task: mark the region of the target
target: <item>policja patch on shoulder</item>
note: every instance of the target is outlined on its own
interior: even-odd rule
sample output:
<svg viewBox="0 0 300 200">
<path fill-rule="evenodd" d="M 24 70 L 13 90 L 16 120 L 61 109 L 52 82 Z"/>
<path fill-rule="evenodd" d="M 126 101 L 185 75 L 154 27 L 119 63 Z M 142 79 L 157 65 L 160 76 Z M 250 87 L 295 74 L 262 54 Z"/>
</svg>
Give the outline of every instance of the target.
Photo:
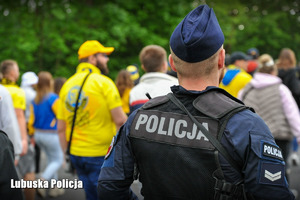
<svg viewBox="0 0 300 200">
<path fill-rule="evenodd" d="M 262 145 L 262 152 L 263 156 L 269 157 L 281 160 L 281 161 L 283 160 L 282 151 L 280 148 L 274 145 L 264 142 Z"/>
<path fill-rule="evenodd" d="M 285 167 L 282 154 L 282 150 L 274 143 L 274 144 L 268 142 L 262 141 L 261 146 L 261 161 L 259 173 L 259 183 L 261 184 L 274 185 L 284 186 L 285 184 Z"/>
<path fill-rule="evenodd" d="M 115 142 L 115 137 L 113 137 L 110 145 L 104 159 L 106 160 L 110 155 L 113 149 Z"/>
</svg>

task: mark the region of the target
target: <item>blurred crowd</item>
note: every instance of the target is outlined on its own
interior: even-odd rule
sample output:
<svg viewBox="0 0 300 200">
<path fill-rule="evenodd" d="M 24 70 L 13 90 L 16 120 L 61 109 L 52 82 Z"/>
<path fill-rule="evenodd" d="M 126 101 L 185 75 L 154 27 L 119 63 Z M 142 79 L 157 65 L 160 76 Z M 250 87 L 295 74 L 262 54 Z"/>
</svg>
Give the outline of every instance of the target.
<svg viewBox="0 0 300 200">
<path fill-rule="evenodd" d="M 58 170 L 64 166 L 66 154 L 70 159 L 79 179 L 83 181 L 87 199 L 96 199 L 97 181 L 105 155 L 110 153 L 110 145 L 113 137 L 127 118 L 134 110 L 138 109 L 150 99 L 171 92 L 170 87 L 178 84 L 177 73 L 171 69 L 167 60 L 167 51 L 159 45 L 150 45 L 143 48 L 139 55 L 140 64 L 132 64 L 122 67 L 114 81 L 107 76 L 109 72 L 108 62 L 110 54 L 114 51 L 114 47 L 105 47 L 97 41 L 89 40 L 82 44 L 78 52 L 79 64 L 74 75 L 68 78 L 62 77 L 54 77 L 50 72 L 42 71 L 37 73 L 30 71 L 25 72 L 20 76 L 18 64 L 16 60 L 5 60 L 1 62 L 0 106 L 0 130 L 6 133 L 13 146 L 11 157 L 1 166 L 12 162 L 14 167 L 1 168 L 1 178 L 5 173 L 10 185 L 10 179 L 36 180 L 38 179 L 48 181 L 52 179 L 58 180 Z M 300 69 L 297 65 L 295 54 L 290 48 L 284 48 L 279 52 L 277 58 L 273 58 L 266 52 L 261 53 L 257 48 L 251 48 L 246 52 L 238 51 L 226 55 L 225 63 L 226 67 L 220 86 L 230 94 L 244 102 L 246 106 L 252 107 L 268 125 L 278 146 L 282 149 L 284 160 L 287 165 L 300 165 L 300 161 L 297 154 L 300 141 L 300 117 L 299 113 L 300 99 Z M 37 193 L 41 197 L 56 197 L 64 194 L 64 189 L 55 187 L 48 189 L 42 188 L 21 190 L 19 194 L 16 189 L 12 195 L 21 195 L 27 200 L 35 199 Z M 41 169 L 40 164 L 41 152 L 45 153 L 47 160 L 47 165 L 45 169 Z M 21 85 L 16 84 L 21 76 Z M 289 172 L 286 166 L 287 179 Z"/>
</svg>

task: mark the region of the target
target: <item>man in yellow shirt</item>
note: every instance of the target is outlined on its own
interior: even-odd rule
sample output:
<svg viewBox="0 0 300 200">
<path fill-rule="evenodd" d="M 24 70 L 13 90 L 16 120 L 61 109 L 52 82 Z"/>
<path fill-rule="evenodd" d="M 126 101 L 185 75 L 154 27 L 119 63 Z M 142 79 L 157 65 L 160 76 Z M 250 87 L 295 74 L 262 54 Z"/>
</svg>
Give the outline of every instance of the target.
<svg viewBox="0 0 300 200">
<path fill-rule="evenodd" d="M 90 40 L 83 43 L 80 47 L 78 52 L 79 64 L 74 75 L 67 80 L 60 91 L 60 101 L 58 113 L 58 130 L 63 150 L 66 150 L 67 141 L 69 141 L 70 135 L 77 97 L 81 86 L 86 76 L 91 73 L 87 79 L 82 89 L 79 100 L 70 148 L 70 159 L 75 168 L 79 178 L 83 183 L 87 200 L 97 199 L 97 181 L 105 155 L 111 142 L 113 137 L 122 124 L 128 119 L 122 108 L 122 102 L 118 91 L 113 81 L 108 77 L 104 75 L 108 73 L 107 63 L 109 60 L 108 56 L 114 51 L 114 47 L 105 47 L 96 40 Z"/>
<path fill-rule="evenodd" d="M 27 181 L 35 180 L 35 173 L 34 150 L 34 146 L 30 143 L 27 135 L 25 115 L 26 104 L 25 91 L 19 87 L 16 83 L 19 77 L 19 68 L 17 62 L 13 60 L 4 60 L 0 65 L 3 76 L 1 83 L 6 87 L 10 94 L 12 98 L 13 104 L 17 118 L 22 140 L 22 151 L 21 156 L 16 167 L 18 172 L 19 177 Z M 30 200 L 35 198 L 35 189 L 24 188 L 25 199 Z"/>
<path fill-rule="evenodd" d="M 242 52 L 234 52 L 230 57 L 230 63 L 231 63 L 227 68 L 227 70 L 223 79 L 221 83 L 220 84 L 220 88 L 224 89 L 225 90 L 233 96 L 237 98 L 238 92 L 243 88 L 251 81 L 252 77 L 251 75 L 246 72 L 247 70 L 248 63 L 247 62 L 248 58 L 247 55 Z"/>
<path fill-rule="evenodd" d="M 1 82 L 7 89 L 12 97 L 13 103 L 18 121 L 19 126 L 22 138 L 22 146 L 23 146 L 21 155 L 22 154 L 23 155 L 27 153 L 27 138 L 26 125 L 24 112 L 26 108 L 26 104 L 25 93 L 16 83 L 19 77 L 19 68 L 16 61 L 12 60 L 4 60 L 1 64 L 1 73 L 3 74 L 3 78 Z"/>
</svg>

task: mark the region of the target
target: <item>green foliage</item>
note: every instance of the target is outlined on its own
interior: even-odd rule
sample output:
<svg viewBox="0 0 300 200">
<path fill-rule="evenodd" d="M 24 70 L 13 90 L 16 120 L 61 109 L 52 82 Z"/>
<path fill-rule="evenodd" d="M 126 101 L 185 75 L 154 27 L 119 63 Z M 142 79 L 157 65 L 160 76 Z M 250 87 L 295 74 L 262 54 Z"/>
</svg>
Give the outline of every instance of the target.
<svg viewBox="0 0 300 200">
<path fill-rule="evenodd" d="M 115 50 L 110 57 L 109 65 L 111 78 L 115 78 L 119 70 L 130 64 L 139 64 L 139 52 L 145 45 L 156 44 L 163 46 L 169 53 L 169 39 L 172 32 L 185 15 L 198 5 L 205 3 L 204 0 L 185 1 L 181 0 L 154 0 L 150 2 L 142 0 L 128 0 L 124 1 L 118 0 L 107 1 L 95 0 L 77 1 L 73 0 L 58 0 L 54 1 L 38 0 L 6 1 L 1 0 L 0 5 L 0 19 L 1 23 L 0 30 L 1 39 L 0 44 L 0 60 L 9 59 L 15 59 L 19 64 L 21 73 L 31 70 L 37 72 L 44 70 L 51 72 L 54 77 L 60 76 L 69 77 L 74 73 L 78 63 L 77 52 L 80 45 L 87 40 L 98 40 L 105 46 L 114 46 Z M 276 59 L 281 48 L 288 47 L 294 50 L 298 58 L 300 50 L 300 37 L 299 33 L 300 27 L 300 21 L 298 4 L 293 1 L 266 0 L 262 1 L 252 0 L 234 0 L 229 2 L 220 0 L 206 1 L 209 6 L 213 7 L 225 36 L 225 48 L 228 53 L 239 50 L 246 51 L 251 47 L 256 47 L 263 53 L 269 53 Z"/>
<path fill-rule="evenodd" d="M 300 50 L 299 41 L 300 20 L 299 9 L 297 1 L 290 0 L 286 1 L 274 0 L 265 0 L 261 1 L 253 0 L 242 0 L 231 2 L 229 6 L 224 2 L 216 3 L 216 8 L 220 9 L 217 13 L 222 13 L 222 18 L 219 20 L 224 32 L 225 38 L 225 44 L 226 50 L 230 53 L 238 50 L 246 52 L 249 48 L 254 47 L 258 48 L 261 54 L 268 53 L 276 59 L 281 49 L 287 47 L 295 51 L 298 58 L 300 58 Z M 242 24 L 244 29 L 239 29 Z M 219 6 L 222 3 L 226 5 Z M 225 14 L 227 12 L 227 17 Z"/>
</svg>

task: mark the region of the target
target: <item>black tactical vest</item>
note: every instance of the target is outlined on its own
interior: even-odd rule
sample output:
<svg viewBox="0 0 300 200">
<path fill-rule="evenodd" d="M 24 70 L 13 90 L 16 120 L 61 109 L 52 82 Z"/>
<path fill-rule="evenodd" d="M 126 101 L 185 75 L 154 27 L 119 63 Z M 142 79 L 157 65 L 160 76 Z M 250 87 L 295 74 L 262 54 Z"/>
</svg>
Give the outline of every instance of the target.
<svg viewBox="0 0 300 200">
<path fill-rule="evenodd" d="M 221 171 L 218 156 L 219 152 L 208 140 L 190 118 L 165 96 L 152 99 L 143 106 L 137 113 L 131 126 L 130 139 L 138 170 L 140 174 L 139 179 L 143 185 L 142 193 L 145 199 L 205 199 L 203 200 L 215 199 L 215 189 L 216 181 L 213 176 L 214 172 Z M 192 95 L 176 96 L 199 122 L 213 135 L 220 140 L 228 119 L 226 117 L 231 111 L 241 107 L 246 107 L 240 102 L 221 90 L 217 88 L 198 95 Z"/>
</svg>

